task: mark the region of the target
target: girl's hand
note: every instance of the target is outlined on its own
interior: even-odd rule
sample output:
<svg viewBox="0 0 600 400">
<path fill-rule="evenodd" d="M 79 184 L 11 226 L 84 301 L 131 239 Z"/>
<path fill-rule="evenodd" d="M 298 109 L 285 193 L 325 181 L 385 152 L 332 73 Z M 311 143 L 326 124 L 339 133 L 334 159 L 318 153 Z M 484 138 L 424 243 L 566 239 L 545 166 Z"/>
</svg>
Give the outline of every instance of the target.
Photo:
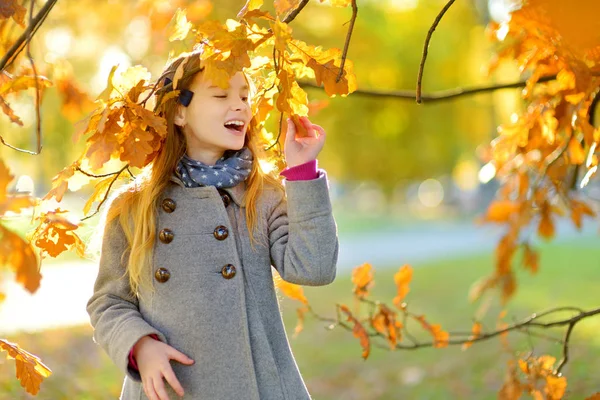
<svg viewBox="0 0 600 400">
<path fill-rule="evenodd" d="M 297 131 L 292 119 L 288 117 L 288 126 L 284 150 L 287 165 L 289 168 L 314 160 L 323 148 L 326 135 L 324 129 L 318 125 L 312 124 L 307 117 L 300 117 L 300 121 L 307 131 L 307 137 L 296 137 Z"/>
<path fill-rule="evenodd" d="M 144 392 L 150 400 L 170 400 L 164 386 L 163 377 L 180 397 L 184 395 L 184 391 L 181 385 L 177 379 L 170 364 L 171 359 L 186 365 L 190 365 L 194 363 L 190 358 L 165 343 L 154 339 L 146 335 L 135 344 L 133 351 L 142 380 Z"/>
</svg>

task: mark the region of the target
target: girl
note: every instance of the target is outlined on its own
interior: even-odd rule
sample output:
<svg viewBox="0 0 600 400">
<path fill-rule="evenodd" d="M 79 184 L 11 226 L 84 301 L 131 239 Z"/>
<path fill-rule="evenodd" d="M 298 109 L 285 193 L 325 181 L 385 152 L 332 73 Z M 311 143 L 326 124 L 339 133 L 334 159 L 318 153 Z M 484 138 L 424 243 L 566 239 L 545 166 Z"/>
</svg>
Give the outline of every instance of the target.
<svg viewBox="0 0 600 400">
<path fill-rule="evenodd" d="M 332 215 L 326 173 L 316 168 L 316 157 L 324 145 L 325 131 L 305 118 L 301 119 L 309 137 L 297 138 L 294 124 L 289 120 L 284 152 L 288 168 L 281 173 L 286 179 L 285 188 L 277 179 L 262 172 L 258 165 L 258 139 L 248 99 L 250 89 L 245 75 L 241 71 L 232 77 L 225 91 L 203 77 L 199 53 L 195 52 L 174 61 L 166 70 L 162 93 L 170 91 L 176 70 L 185 59 L 184 74 L 200 70 L 178 82 L 179 97 L 169 100 L 157 112 L 166 119 L 168 132 L 160 153 L 152 164 L 147 179 L 117 197 L 108 210 L 97 279 L 87 308 L 94 331 L 94 339 L 126 374 L 120 399 L 165 400 L 182 396 L 187 399 L 234 400 L 311 399 L 291 352 L 280 314 L 272 277 L 271 264 L 285 281 L 303 285 L 327 285 L 335 279 L 338 250 L 337 229 Z"/>
</svg>

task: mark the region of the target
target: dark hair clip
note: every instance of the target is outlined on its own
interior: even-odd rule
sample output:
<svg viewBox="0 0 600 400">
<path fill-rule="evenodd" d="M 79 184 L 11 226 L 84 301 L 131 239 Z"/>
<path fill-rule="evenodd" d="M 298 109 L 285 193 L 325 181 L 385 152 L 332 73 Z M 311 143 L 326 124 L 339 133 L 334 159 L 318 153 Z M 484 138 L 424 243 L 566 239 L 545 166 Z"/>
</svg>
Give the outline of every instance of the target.
<svg viewBox="0 0 600 400">
<path fill-rule="evenodd" d="M 178 102 L 181 104 L 186 107 L 190 104 L 194 94 L 193 92 L 187 89 L 181 89 L 178 98 Z M 171 78 L 165 77 L 164 84 L 164 86 L 166 86 L 172 83 L 172 82 Z M 173 90 L 172 86 L 170 90 Z"/>
</svg>

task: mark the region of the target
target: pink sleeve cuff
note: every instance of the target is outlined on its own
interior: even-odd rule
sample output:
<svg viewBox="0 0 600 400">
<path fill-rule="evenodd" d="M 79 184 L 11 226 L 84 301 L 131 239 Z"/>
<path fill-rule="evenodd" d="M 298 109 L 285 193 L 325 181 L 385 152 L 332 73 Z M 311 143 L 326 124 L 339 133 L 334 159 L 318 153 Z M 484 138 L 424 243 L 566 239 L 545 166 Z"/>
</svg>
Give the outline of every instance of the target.
<svg viewBox="0 0 600 400">
<path fill-rule="evenodd" d="M 139 370 L 137 363 L 133 355 L 133 348 L 132 348 L 129 353 L 129 366 L 134 369 L 137 370 Z M 155 334 L 148 335 L 156 340 L 160 340 L 158 336 Z"/>
<path fill-rule="evenodd" d="M 285 177 L 287 181 L 308 180 L 316 179 L 319 175 L 317 169 L 317 160 L 315 159 L 303 164 L 283 170 L 280 174 Z"/>
</svg>

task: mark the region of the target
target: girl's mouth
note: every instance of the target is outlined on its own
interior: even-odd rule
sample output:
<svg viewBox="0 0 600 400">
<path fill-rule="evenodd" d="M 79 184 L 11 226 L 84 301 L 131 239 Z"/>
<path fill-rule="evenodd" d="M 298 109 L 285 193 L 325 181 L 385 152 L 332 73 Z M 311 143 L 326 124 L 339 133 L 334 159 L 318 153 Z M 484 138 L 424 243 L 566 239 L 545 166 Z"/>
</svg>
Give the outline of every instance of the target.
<svg viewBox="0 0 600 400">
<path fill-rule="evenodd" d="M 231 131 L 232 131 L 235 133 L 239 133 L 243 131 L 245 124 L 240 124 L 228 122 L 224 124 L 224 127 Z"/>
</svg>

